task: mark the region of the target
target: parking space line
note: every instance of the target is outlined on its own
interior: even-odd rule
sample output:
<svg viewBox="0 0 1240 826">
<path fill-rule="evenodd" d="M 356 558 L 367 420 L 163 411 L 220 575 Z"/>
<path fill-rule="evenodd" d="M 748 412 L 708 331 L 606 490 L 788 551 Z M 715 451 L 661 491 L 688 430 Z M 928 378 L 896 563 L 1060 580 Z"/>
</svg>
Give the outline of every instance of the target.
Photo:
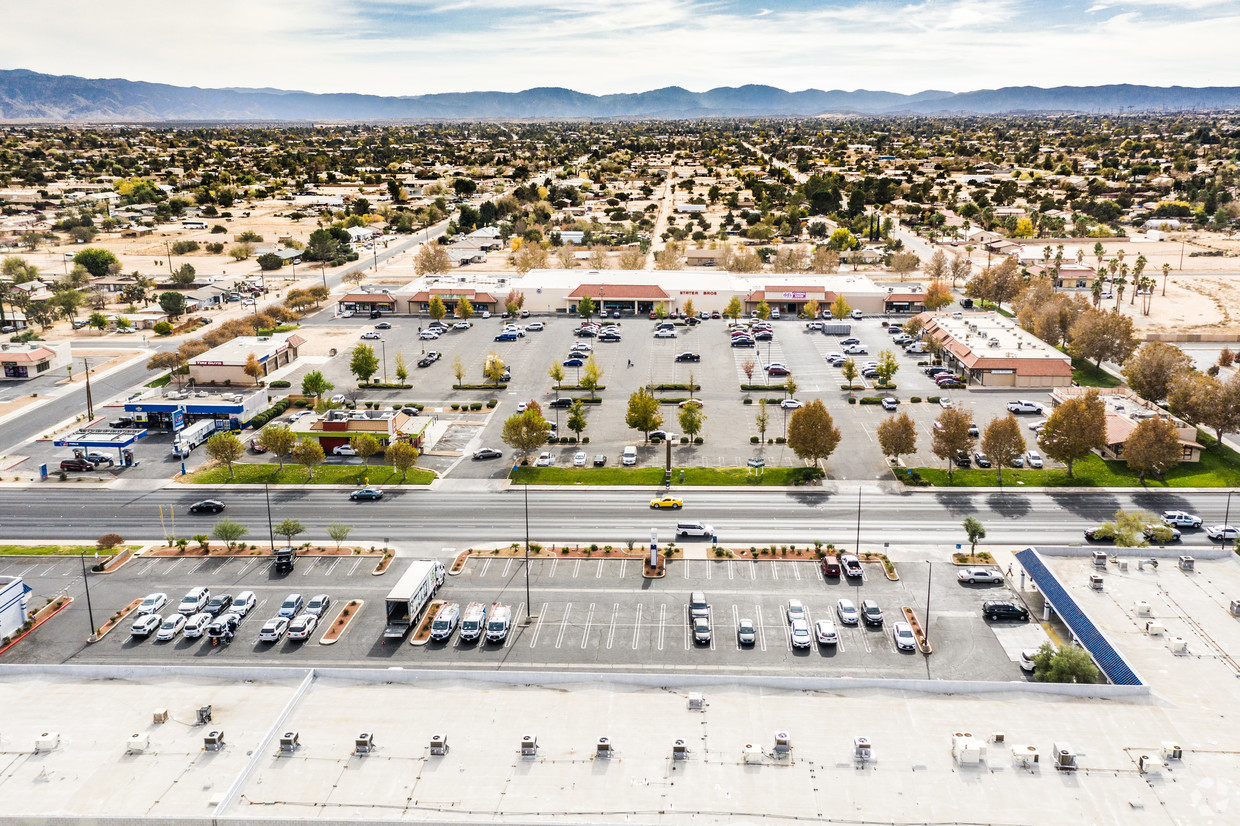
<svg viewBox="0 0 1240 826">
<path fill-rule="evenodd" d="M 779 579 L 778 572 L 778 565 L 770 565 L 770 570 L 772 575 L 772 579 L 777 581 Z"/>
<path fill-rule="evenodd" d="M 762 651 L 767 651 L 764 625 L 761 606 L 755 605 L 756 618 L 755 622 L 758 633 L 759 644 Z"/>
<path fill-rule="evenodd" d="M 514 562 L 514 558 L 509 557 L 506 561 L 505 565 L 501 574 L 504 578 L 508 577 L 510 570 Z"/>
<path fill-rule="evenodd" d="M 586 648 L 589 639 L 588 635 L 592 624 L 593 615 L 595 607 L 595 603 L 591 603 L 588 609 L 585 625 L 583 631 L 583 638 L 581 644 L 582 649 Z"/>
<path fill-rule="evenodd" d="M 735 565 L 732 560 L 728 560 L 727 565 L 728 572 L 728 576 L 729 580 L 735 579 Z"/>
<path fill-rule="evenodd" d="M 597 578 L 601 578 L 604 568 L 604 564 L 605 560 L 599 558 L 598 565 L 595 576 Z"/>
<path fill-rule="evenodd" d="M 164 572 L 166 574 L 170 574 L 178 571 L 177 570 L 185 560 L 183 557 L 174 561 Z"/>
<path fill-rule="evenodd" d="M 572 603 L 565 603 L 564 613 L 560 625 L 560 629 L 556 639 L 555 648 L 560 649 L 568 626 L 568 620 L 571 613 Z"/>
<path fill-rule="evenodd" d="M 330 575 L 339 564 L 342 558 L 338 557 L 334 557 L 331 562 L 327 565 L 327 569 L 324 573 L 325 577 L 326 576 Z"/>
<path fill-rule="evenodd" d="M 685 631 L 684 644 L 684 650 L 689 650 L 691 646 L 691 639 L 692 635 L 691 630 L 691 620 L 689 614 L 689 609 L 686 604 L 683 608 L 683 621 L 682 625 Z"/>
<path fill-rule="evenodd" d="M 355 573 L 362 562 L 362 558 L 358 557 L 354 564 L 349 568 L 348 575 L 352 576 Z"/>
<path fill-rule="evenodd" d="M 577 558 L 575 562 L 572 575 L 573 578 L 577 578 L 579 574 L 581 566 L 582 560 L 581 558 Z"/>
<path fill-rule="evenodd" d="M 690 579 L 690 571 L 691 561 L 685 560 L 681 568 L 682 572 L 682 577 L 686 579 Z"/>
<path fill-rule="evenodd" d="M 620 579 L 624 579 L 627 563 L 627 559 L 621 559 L 621 565 L 619 568 L 619 575 Z"/>
<path fill-rule="evenodd" d="M 739 627 L 739 607 L 733 602 L 732 609 L 732 625 L 734 629 Z M 739 639 L 739 635 L 736 635 L 734 641 L 737 648 L 740 649 L 741 645 Z"/>
<path fill-rule="evenodd" d="M 314 558 L 308 565 L 303 567 L 302 574 L 304 576 L 308 576 L 318 565 L 321 559 L 322 558 Z"/>
<path fill-rule="evenodd" d="M 606 647 L 608 650 L 612 649 L 614 636 L 616 628 L 619 603 L 613 603 L 612 613 L 607 636 Z"/>
<path fill-rule="evenodd" d="M 710 635 L 709 646 L 712 651 L 716 649 L 716 635 L 714 627 L 713 629 L 714 621 L 714 617 L 713 612 L 708 619 L 712 626 Z"/>
<path fill-rule="evenodd" d="M 516 634 L 510 629 L 509 633 L 506 636 L 502 647 L 509 648 L 516 643 L 515 642 Z M 522 601 L 517 607 L 514 617 L 520 618 L 524 613 L 526 604 Z"/>
<path fill-rule="evenodd" d="M 549 603 L 543 603 L 541 609 L 536 618 L 534 630 L 531 636 L 530 643 L 530 648 L 534 648 L 537 643 L 543 623 L 543 619 L 548 607 Z"/>
<path fill-rule="evenodd" d="M 642 610 L 642 605 L 638 604 L 636 609 L 632 644 L 632 648 L 636 650 L 638 646 L 639 636 L 641 626 Z"/>
<path fill-rule="evenodd" d="M 662 651 L 664 646 L 666 611 L 666 605 L 661 603 L 659 614 L 659 628 L 657 638 L 657 649 Z"/>
<path fill-rule="evenodd" d="M 479 577 L 485 577 L 493 559 L 492 557 L 486 557 L 481 568 L 479 572 Z"/>
<path fill-rule="evenodd" d="M 558 564 L 559 557 L 552 557 L 552 563 L 548 577 L 554 577 Z"/>
<path fill-rule="evenodd" d="M 712 574 L 714 567 L 708 560 L 705 564 L 706 568 L 706 577 L 708 580 L 712 579 Z"/>
<path fill-rule="evenodd" d="M 800 569 L 800 565 L 797 563 L 793 563 L 792 569 L 794 574 L 794 578 L 799 581 L 801 578 Z"/>
</svg>

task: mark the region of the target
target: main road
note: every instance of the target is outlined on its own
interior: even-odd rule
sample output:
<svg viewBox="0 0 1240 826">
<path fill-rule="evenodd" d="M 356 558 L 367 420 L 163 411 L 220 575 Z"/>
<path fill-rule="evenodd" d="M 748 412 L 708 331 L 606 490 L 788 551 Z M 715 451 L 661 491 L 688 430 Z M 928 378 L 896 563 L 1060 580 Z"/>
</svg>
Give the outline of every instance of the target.
<svg viewBox="0 0 1240 826">
<path fill-rule="evenodd" d="M 1228 506 L 1227 491 L 1194 493 L 1105 490 L 885 490 L 841 484 L 837 487 L 773 490 L 677 489 L 686 501 L 682 511 L 651 511 L 649 491 L 594 488 L 529 491 L 528 519 L 532 542 L 648 543 L 651 529 L 658 528 L 660 541 L 672 541 L 676 521 L 703 521 L 713 526 L 721 544 L 807 543 L 818 541 L 850 546 L 859 537 L 862 544 L 939 544 L 965 541 L 961 521 L 975 515 L 987 529 L 987 542 L 1004 544 L 1081 542 L 1083 529 L 1108 519 L 1118 508 L 1150 510 L 1182 509 L 1201 514 L 1207 524 L 1221 523 Z M 276 522 L 289 517 L 302 521 L 308 531 L 298 539 L 327 543 L 326 527 L 334 522 L 354 526 L 350 542 L 378 545 L 384 541 L 421 549 L 523 539 L 525 530 L 525 498 L 520 487 L 505 492 L 393 489 L 379 502 L 349 502 L 346 490 L 283 486 L 270 488 L 271 514 Z M 249 527 L 250 542 L 267 537 L 267 501 L 261 488 L 170 487 L 155 491 L 89 490 L 77 485 L 45 484 L 37 488 L 0 490 L 0 509 L 5 539 L 91 539 L 112 531 L 132 542 L 206 533 L 219 517 L 188 515 L 187 506 L 198 499 L 217 498 L 226 503 L 225 515 Z M 1203 532 L 1185 532 L 1185 545 L 1206 544 Z"/>
</svg>

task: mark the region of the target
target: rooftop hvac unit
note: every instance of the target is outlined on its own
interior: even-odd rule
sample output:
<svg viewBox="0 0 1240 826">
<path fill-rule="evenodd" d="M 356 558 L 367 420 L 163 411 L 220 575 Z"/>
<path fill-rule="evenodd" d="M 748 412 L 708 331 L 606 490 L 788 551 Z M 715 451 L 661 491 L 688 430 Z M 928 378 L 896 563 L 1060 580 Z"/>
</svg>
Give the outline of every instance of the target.
<svg viewBox="0 0 1240 826">
<path fill-rule="evenodd" d="M 1089 578 L 1089 587 L 1096 591 L 1102 591 L 1104 587 L 1103 577 L 1099 575 L 1091 575 Z"/>
<path fill-rule="evenodd" d="M 872 745 L 867 737 L 860 736 L 854 738 L 854 758 L 859 761 L 864 762 L 873 759 Z"/>
<path fill-rule="evenodd" d="M 1144 617 L 1148 617 L 1152 616 L 1152 607 L 1147 601 L 1141 600 L 1135 603 L 1134 607 L 1134 611 L 1137 616 Z"/>
<path fill-rule="evenodd" d="M 354 753 L 360 755 L 365 755 L 373 752 L 374 748 L 373 733 L 369 732 L 362 732 L 355 738 L 355 744 Z"/>
<path fill-rule="evenodd" d="M 760 764 L 763 760 L 764 756 L 762 750 L 758 747 L 752 744 L 746 744 L 743 749 L 743 762 L 747 764 Z"/>
<path fill-rule="evenodd" d="M 1183 555 L 1179 557 L 1178 566 L 1181 571 L 1188 572 L 1194 571 L 1195 561 L 1192 556 Z"/>
<path fill-rule="evenodd" d="M 1014 745 L 1012 748 L 1013 764 L 1024 766 L 1031 766 L 1039 763 L 1039 751 L 1035 746 L 1029 745 Z"/>
<path fill-rule="evenodd" d="M 688 696 L 688 710 L 703 711 L 705 708 L 706 704 L 704 695 L 699 693 L 690 693 Z"/>
<path fill-rule="evenodd" d="M 126 750 L 126 754 L 136 754 L 145 752 L 150 747 L 150 738 L 149 734 L 143 733 L 134 733 L 127 739 Z"/>
<path fill-rule="evenodd" d="M 1187 642 L 1184 638 L 1176 636 L 1171 638 L 1168 645 L 1171 653 L 1178 654 L 1188 654 L 1188 649 Z"/>
<path fill-rule="evenodd" d="M 43 732 L 36 738 L 35 753 L 55 750 L 59 746 L 60 736 L 58 732 Z"/>
<path fill-rule="evenodd" d="M 538 747 L 536 737 L 531 735 L 526 735 L 522 737 L 520 745 L 520 752 L 523 757 L 530 757 L 536 755 Z"/>
<path fill-rule="evenodd" d="M 1180 760 L 1183 756 L 1183 750 L 1179 745 L 1172 743 L 1166 742 L 1161 745 L 1161 752 L 1164 759 L 1171 760 Z"/>
<path fill-rule="evenodd" d="M 205 725 L 212 722 L 212 705 L 207 705 L 197 709 L 196 716 L 196 725 Z"/>
<path fill-rule="evenodd" d="M 219 751 L 223 749 L 224 745 L 224 730 L 211 730 L 204 738 L 204 750 L 213 751 Z"/>
<path fill-rule="evenodd" d="M 1120 572 L 1127 573 L 1129 569 L 1129 560 L 1122 559 L 1117 561 Z"/>
<path fill-rule="evenodd" d="M 1054 746 L 1055 768 L 1062 771 L 1075 771 L 1077 767 L 1075 751 L 1067 743 L 1056 743 Z"/>
<path fill-rule="evenodd" d="M 1148 755 L 1140 755 L 1138 759 L 1138 769 L 1140 774 L 1146 774 L 1160 771 L 1161 767 L 1161 762 Z"/>
<path fill-rule="evenodd" d="M 783 754 L 787 754 L 791 752 L 790 735 L 787 731 L 781 730 L 775 733 L 775 743 L 774 750 L 777 755 Z"/>
<path fill-rule="evenodd" d="M 1160 636 L 1166 633 L 1166 629 L 1164 625 L 1158 622 L 1150 621 L 1146 623 L 1145 629 L 1147 634 L 1151 636 Z"/>
<path fill-rule="evenodd" d="M 286 731 L 280 736 L 279 747 L 281 753 L 291 753 L 296 751 L 300 747 L 299 738 L 299 732 L 295 731 Z"/>
<path fill-rule="evenodd" d="M 601 737 L 597 739 L 596 748 L 596 757 L 600 759 L 610 759 L 613 755 L 613 747 L 608 737 Z"/>
<path fill-rule="evenodd" d="M 430 747 L 430 754 L 438 756 L 442 756 L 447 754 L 449 749 L 448 743 L 446 735 L 436 734 L 431 736 Z"/>
<path fill-rule="evenodd" d="M 1240 617 L 1240 600 L 1232 600 L 1230 603 L 1230 613 L 1234 616 Z"/>
<path fill-rule="evenodd" d="M 689 755 L 687 744 L 683 739 L 678 739 L 674 741 L 672 752 L 672 758 L 675 760 L 687 760 Z"/>
<path fill-rule="evenodd" d="M 997 744 L 1005 742 L 1005 732 L 995 732 L 991 734 L 990 739 L 991 742 Z"/>
<path fill-rule="evenodd" d="M 1105 551 L 1095 551 L 1091 554 L 1093 565 L 1096 569 L 1105 569 L 1107 566 L 1108 557 Z"/>
<path fill-rule="evenodd" d="M 980 764 L 984 753 L 982 746 L 970 735 L 957 733 L 952 739 L 952 755 L 959 766 L 975 766 Z"/>
<path fill-rule="evenodd" d="M 154 711 L 153 716 L 153 724 L 162 724 L 167 722 L 169 718 L 168 710 L 165 708 L 159 708 Z"/>
</svg>

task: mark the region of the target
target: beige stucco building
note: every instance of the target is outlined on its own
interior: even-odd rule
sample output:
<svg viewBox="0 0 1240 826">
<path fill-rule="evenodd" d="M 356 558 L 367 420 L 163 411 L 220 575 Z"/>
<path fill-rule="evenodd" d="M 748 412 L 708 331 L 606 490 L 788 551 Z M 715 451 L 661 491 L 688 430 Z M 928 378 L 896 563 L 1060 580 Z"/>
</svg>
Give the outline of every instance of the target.
<svg viewBox="0 0 1240 826">
<path fill-rule="evenodd" d="M 295 332 L 260 337 L 244 336 L 233 339 L 189 361 L 189 376 L 195 384 L 255 385 L 276 370 L 294 361 L 297 357 L 299 348 L 305 344 L 305 340 Z M 262 370 L 262 375 L 257 379 L 245 374 L 244 367 L 250 354 L 254 355 Z"/>
<path fill-rule="evenodd" d="M 1050 388 L 1072 385 L 1071 358 L 1023 329 L 1013 320 L 992 312 L 974 313 L 925 313 L 920 316 L 924 322 L 924 336 L 939 342 L 944 363 L 964 376 L 969 385 L 988 387 L 1011 387 Z"/>
</svg>

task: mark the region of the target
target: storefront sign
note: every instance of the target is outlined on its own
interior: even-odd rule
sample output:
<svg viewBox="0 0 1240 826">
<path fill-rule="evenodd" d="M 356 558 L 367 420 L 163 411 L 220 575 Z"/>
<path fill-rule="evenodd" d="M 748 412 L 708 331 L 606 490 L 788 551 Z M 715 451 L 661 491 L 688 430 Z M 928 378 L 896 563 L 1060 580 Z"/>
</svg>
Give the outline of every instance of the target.
<svg viewBox="0 0 1240 826">
<path fill-rule="evenodd" d="M 785 292 L 780 294 L 780 298 L 787 300 L 801 300 L 806 298 L 807 294 L 803 292 Z"/>
</svg>

